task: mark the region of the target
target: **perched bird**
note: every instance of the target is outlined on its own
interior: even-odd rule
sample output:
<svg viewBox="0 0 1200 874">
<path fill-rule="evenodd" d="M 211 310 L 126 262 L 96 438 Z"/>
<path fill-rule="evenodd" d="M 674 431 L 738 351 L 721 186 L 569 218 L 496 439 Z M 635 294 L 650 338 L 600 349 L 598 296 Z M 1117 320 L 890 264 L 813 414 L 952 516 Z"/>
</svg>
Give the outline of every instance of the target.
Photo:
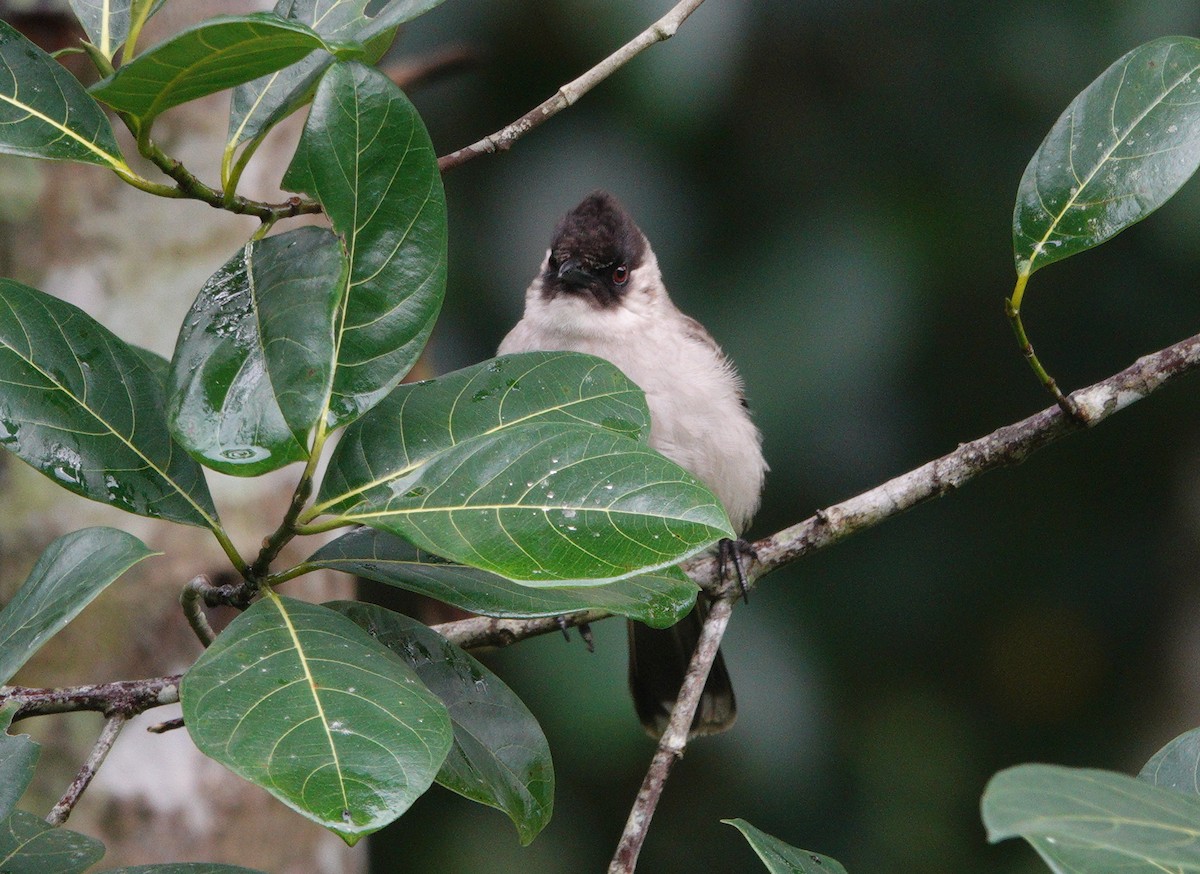
<svg viewBox="0 0 1200 874">
<path fill-rule="evenodd" d="M 751 419 L 736 370 L 705 328 L 673 305 L 648 240 L 621 205 L 608 193 L 596 190 L 560 220 L 543 265 L 527 290 L 523 317 L 499 345 L 499 354 L 533 351 L 576 351 L 608 359 L 645 392 L 651 416 L 650 445 L 704 482 L 721 501 L 738 535 L 745 531 L 758 507 L 767 467 L 761 450 L 761 435 Z M 658 630 L 630 621 L 630 685 L 638 715 L 648 732 L 658 737 L 665 729 L 708 608 L 702 595 L 691 615 L 670 629 Z M 718 653 L 692 726 L 693 735 L 727 730 L 735 718 L 734 696 L 723 660 Z"/>
</svg>

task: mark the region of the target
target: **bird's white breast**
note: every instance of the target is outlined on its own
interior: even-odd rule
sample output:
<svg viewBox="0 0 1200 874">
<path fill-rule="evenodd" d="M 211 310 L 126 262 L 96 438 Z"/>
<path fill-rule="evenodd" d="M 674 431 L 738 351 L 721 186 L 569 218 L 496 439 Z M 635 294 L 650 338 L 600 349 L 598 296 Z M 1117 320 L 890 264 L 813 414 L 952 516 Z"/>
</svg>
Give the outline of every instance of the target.
<svg viewBox="0 0 1200 874">
<path fill-rule="evenodd" d="M 631 286 L 622 305 L 601 310 L 581 297 L 558 296 L 548 301 L 542 297 L 536 280 L 527 299 L 526 314 L 499 346 L 499 354 L 529 351 L 576 351 L 609 359 L 645 392 L 651 415 L 650 445 L 703 481 L 720 498 L 738 534 L 745 530 L 758 507 L 766 469 L 761 449 L 761 437 L 742 401 L 741 386 L 737 373 L 699 326 L 676 309 L 667 296 Z M 654 264 L 651 277 L 661 283 Z"/>
</svg>

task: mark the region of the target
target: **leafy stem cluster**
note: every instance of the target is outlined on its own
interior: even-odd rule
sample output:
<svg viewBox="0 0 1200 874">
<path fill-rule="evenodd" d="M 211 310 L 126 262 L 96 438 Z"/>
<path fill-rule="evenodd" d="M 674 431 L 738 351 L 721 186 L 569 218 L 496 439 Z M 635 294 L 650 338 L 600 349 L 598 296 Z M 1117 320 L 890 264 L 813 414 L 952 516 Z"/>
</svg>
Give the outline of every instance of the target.
<svg viewBox="0 0 1200 874">
<path fill-rule="evenodd" d="M 136 55 L 132 46 L 153 2 L 78 7 L 101 80 L 87 90 L 13 28 L 0 21 L 0 152 L 102 166 L 147 193 L 259 216 L 263 226 L 200 288 L 168 362 L 123 340 L 73 306 L 21 283 L 0 279 L 0 408 L 5 448 L 68 490 L 126 511 L 212 531 L 242 582 L 215 587 L 199 576 L 183 589 L 182 612 L 207 649 L 176 684 L 102 707 L 109 721 L 79 776 L 44 824 L 7 804 L 0 812 L 11 832 L 31 832 L 22 854 L 61 844 L 89 865 L 96 842 L 51 826 L 65 820 L 130 714 L 178 698 L 196 747 L 351 843 L 398 817 L 435 782 L 507 814 L 525 844 L 551 817 L 554 783 L 547 742 L 532 715 L 503 683 L 439 633 L 371 604 L 311 604 L 277 594 L 273 588 L 317 568 L 335 568 L 431 595 L 499 621 L 615 613 L 664 627 L 685 615 L 698 589 L 676 564 L 733 532 L 712 492 L 648 445 L 649 415 L 642 392 L 605 360 L 565 353 L 534 353 L 497 359 L 422 384 L 400 385 L 427 341 L 445 292 L 447 212 L 437 159 L 424 124 L 400 88 L 373 67 L 401 24 L 438 4 L 436 0 L 390 0 L 367 15 L 367 1 L 281 3 L 277 12 L 212 18 Z M 110 527 L 65 534 L 48 547 L 15 599 L 0 612 L 0 681 L 8 681 L 39 647 L 127 569 L 155 554 L 134 536 Z M 302 466 L 289 507 L 252 560 L 237 552 L 209 492 L 206 471 L 238 477 L 258 476 L 294 464 Z M 220 189 L 207 185 L 158 146 L 151 135 L 157 116 L 185 102 L 227 89 L 233 93 Z M 238 196 L 237 181 L 258 146 L 281 119 L 310 105 L 302 136 L 280 182 L 294 197 L 279 205 Z M 94 706 L 94 694 L 45 695 L 12 687 L 3 692 L 8 718 Z M 299 534 L 353 528 L 290 569 L 272 570 L 281 550 Z M 110 113 L 129 128 L 140 152 L 174 183 L 153 183 L 132 172 L 115 139 Z M 202 606 L 221 602 L 243 611 L 219 636 L 209 627 Z M 29 759 L 18 786 L 31 780 L 36 747 L 5 734 L 0 744 Z M 285 219 L 319 211 L 329 226 L 284 227 Z"/>
</svg>

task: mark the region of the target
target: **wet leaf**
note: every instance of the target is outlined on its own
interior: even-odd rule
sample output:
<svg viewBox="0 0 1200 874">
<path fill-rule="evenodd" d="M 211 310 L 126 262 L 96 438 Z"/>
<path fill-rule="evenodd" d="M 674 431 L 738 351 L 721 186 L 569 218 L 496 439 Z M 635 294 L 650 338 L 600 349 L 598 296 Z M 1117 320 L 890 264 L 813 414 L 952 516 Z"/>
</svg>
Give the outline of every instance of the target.
<svg viewBox="0 0 1200 874">
<path fill-rule="evenodd" d="M 406 474 L 363 492 L 360 501 L 336 516 L 342 522 L 367 524 L 398 535 L 435 554 L 533 585 L 556 585 L 564 581 L 605 583 L 675 564 L 723 538 L 735 536 L 717 499 L 694 477 L 644 444 L 596 427 L 543 422 L 521 424 L 457 443 Z M 371 482 L 370 470 L 363 468 L 364 482 Z"/>
<path fill-rule="evenodd" d="M 1190 37 L 1164 37 L 1145 44 L 1124 55 L 1079 94 L 1056 122 L 1026 168 L 1019 187 L 1013 221 L 1014 248 L 1018 274 L 1027 276 L 1041 267 L 1100 244 L 1150 214 L 1174 194 L 1200 165 L 1200 40 Z"/>
<path fill-rule="evenodd" d="M 1172 789 L 1192 795 L 1200 795 L 1200 727 L 1181 734 L 1153 755 L 1139 774 L 1138 777 L 1154 785 Z"/>
<path fill-rule="evenodd" d="M 353 843 L 399 817 L 431 785 L 451 745 L 452 731 L 446 708 L 427 690 L 407 664 L 343 616 L 324 607 L 269 594 L 235 619 L 183 677 L 180 692 L 186 726 L 199 749 L 242 777 L 261 786 L 289 806 Z"/>
<path fill-rule="evenodd" d="M 144 123 L 170 108 L 238 85 L 292 64 L 317 48 L 333 49 L 308 27 L 270 13 L 253 13 L 247 15 L 213 17 L 144 52 L 89 89 L 92 95 L 117 110 L 127 112 Z"/>
<path fill-rule="evenodd" d="M 676 566 L 603 585 L 531 587 L 482 570 L 445 561 L 421 551 L 402 539 L 370 528 L 359 528 L 325 545 L 307 560 L 314 565 L 337 570 L 419 593 L 475 613 L 489 616 L 526 618 L 561 615 L 587 609 L 600 609 L 636 620 L 653 627 L 666 628 L 681 620 L 692 608 L 699 587 Z"/>
<path fill-rule="evenodd" d="M 104 56 L 111 60 L 126 39 L 129 29 L 132 0 L 70 0 L 70 5 L 92 44 L 96 46 Z"/>
<path fill-rule="evenodd" d="M 278 0 L 274 10 L 276 14 L 306 24 L 328 41 L 370 43 L 365 60 L 374 64 L 391 45 L 396 27 L 440 4 L 443 0 L 392 0 L 381 5 L 365 0 Z M 239 86 L 234 91 L 231 109 L 227 151 L 256 137 L 311 100 L 322 75 L 335 60 L 328 52 L 317 50 L 295 64 Z M 371 16 L 366 15 L 367 7 L 377 7 Z"/>
<path fill-rule="evenodd" d="M 333 366 L 334 307 L 343 273 L 343 256 L 337 240 L 324 228 L 304 227 L 250 243 L 206 282 L 183 324 L 170 370 L 167 418 L 176 439 L 202 464 L 230 475 L 257 475 L 309 457 L 309 435 L 328 397 Z"/>
<path fill-rule="evenodd" d="M 0 153 L 47 159 L 76 161 L 104 166 L 127 168 L 106 115 L 70 73 L 6 22 L 0 20 Z"/>
<path fill-rule="evenodd" d="M 132 20 L 147 19 L 162 6 L 165 0 L 70 0 L 70 5 L 92 44 L 96 46 L 104 56 L 111 60 L 128 38 Z"/>
<path fill-rule="evenodd" d="M 334 454 L 313 511 L 395 533 L 433 554 L 532 585 L 599 584 L 670 566 L 731 534 L 728 521 L 716 498 L 691 475 L 632 436 L 644 433 L 644 397 L 611 363 L 571 353 L 528 353 L 499 358 L 438 380 L 398 388 L 384 403 L 347 431 Z"/>
<path fill-rule="evenodd" d="M 299 145 L 282 184 L 289 190 L 305 192 L 320 201 L 350 257 L 350 273 L 340 295 L 338 326 L 334 339 L 337 364 L 327 420 L 331 429 L 352 421 L 377 403 L 403 378 L 422 350 L 438 314 L 444 294 L 447 236 L 445 199 L 432 145 L 416 110 L 399 89 L 384 74 L 355 62 L 334 65 L 322 80 Z"/>
<path fill-rule="evenodd" d="M 463 440 L 494 433 L 507 427 L 540 422 L 595 425 L 639 440 L 648 438 L 650 419 L 643 392 L 608 360 L 570 352 L 534 352 L 499 357 L 434 379 L 397 387 L 366 419 L 346 432 L 323 480 L 317 505 L 324 512 L 352 507 L 366 491 L 407 475 L 410 471 Z"/>
<path fill-rule="evenodd" d="M 215 527 L 215 511 L 200 467 L 172 441 L 165 421 L 162 385 L 140 354 L 73 305 L 15 282 L 0 279 L 0 444 L 69 491 L 134 513 L 199 526 Z"/>
<path fill-rule="evenodd" d="M 522 845 L 529 844 L 550 820 L 553 804 L 554 776 L 548 742 L 534 717 L 511 689 L 473 657 L 418 621 L 371 604 L 344 601 L 326 604 L 362 626 L 371 636 L 409 663 L 424 683 L 447 706 L 455 735 L 453 745 L 437 776 L 437 783 L 470 799 L 505 812 L 516 825 Z"/>
<path fill-rule="evenodd" d="M 73 532 L 58 538 L 47 547 L 18 591 L 0 613 L 0 684 L 7 683 L 22 665 L 52 636 L 69 622 L 104 589 L 133 565 L 154 554 L 136 537 L 120 530 L 104 527 L 92 527 Z"/>
</svg>

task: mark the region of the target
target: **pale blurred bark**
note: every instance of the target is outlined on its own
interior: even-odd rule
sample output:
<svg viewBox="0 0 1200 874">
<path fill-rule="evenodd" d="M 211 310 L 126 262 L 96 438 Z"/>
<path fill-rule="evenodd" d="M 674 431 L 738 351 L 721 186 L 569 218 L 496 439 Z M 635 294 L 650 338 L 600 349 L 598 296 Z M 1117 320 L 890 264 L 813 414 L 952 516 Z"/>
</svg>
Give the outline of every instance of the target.
<svg viewBox="0 0 1200 874">
<path fill-rule="evenodd" d="M 0 157 L 0 273 L 73 302 L 127 340 L 169 357 L 183 317 L 204 280 L 237 250 L 257 224 L 196 203 L 160 199 L 138 192 L 100 168 Z M 144 727 L 177 715 L 177 708 L 161 708 L 130 723 L 67 824 L 106 842 L 105 867 L 177 860 L 200 860 L 241 864 L 280 874 L 346 873 L 366 870 L 366 847 L 354 849 L 199 754 L 183 730 L 151 735 Z M 27 665 L 15 681 L 25 685 L 64 685 L 161 675 L 184 670 L 201 651 L 176 603 L 182 585 L 195 574 L 228 571 L 228 563 L 208 532 L 130 516 L 64 492 L 14 458 L 0 456 L 0 599 L 7 601 L 43 548 L 56 536 L 87 525 L 104 524 L 129 530 L 166 555 L 147 560 L 117 582 Z M 44 816 L 67 785 L 102 727 L 98 715 L 81 714 L 27 719 L 17 727 L 45 744 L 38 776 L 22 806 Z M 221 516 L 242 552 L 250 557 L 282 513 L 297 472 L 293 468 L 255 481 L 209 476 Z M 156 140 L 208 182 L 216 182 L 228 108 L 228 95 L 219 95 L 170 111 L 155 124 Z M 242 192 L 272 197 L 300 127 L 296 119 L 262 148 L 243 179 Z M 225 2 L 167 4 L 143 37 L 143 47 L 199 18 L 221 13 L 249 11 L 250 4 Z M 310 583 L 298 580 L 287 592 L 319 600 L 352 595 L 349 578 L 330 575 Z M 285 554 L 283 561 L 303 558 L 314 545 L 302 542 Z M 0 4 L 7 20 L 14 7 Z M 133 153 L 127 136 L 121 146 Z"/>
</svg>

